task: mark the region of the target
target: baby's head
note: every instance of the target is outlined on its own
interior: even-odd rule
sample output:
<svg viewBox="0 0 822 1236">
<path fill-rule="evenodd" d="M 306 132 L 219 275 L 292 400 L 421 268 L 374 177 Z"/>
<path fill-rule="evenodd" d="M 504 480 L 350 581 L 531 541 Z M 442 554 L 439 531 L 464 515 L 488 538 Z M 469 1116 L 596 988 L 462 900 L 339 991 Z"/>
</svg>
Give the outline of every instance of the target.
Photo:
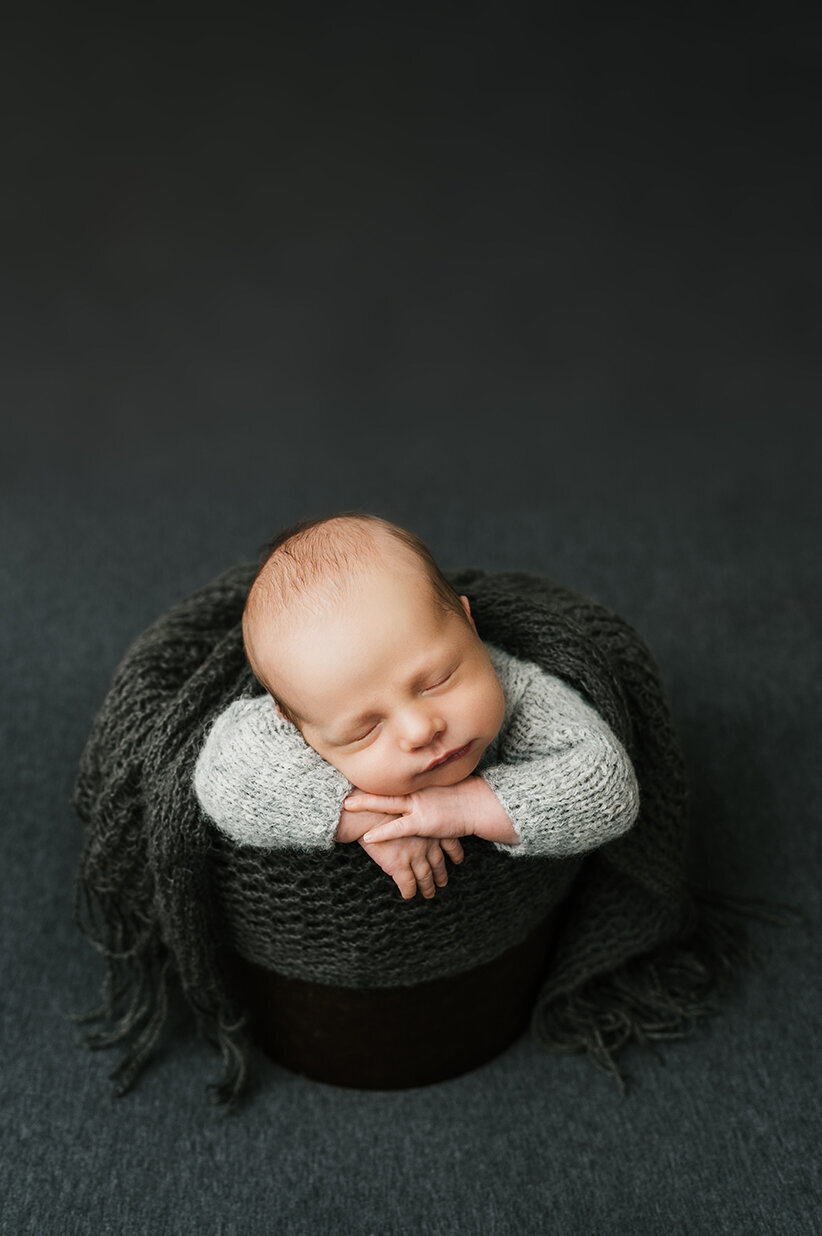
<svg viewBox="0 0 822 1236">
<path fill-rule="evenodd" d="M 274 698 L 281 714 L 297 726 L 306 742 L 360 789 L 375 794 L 406 794 L 427 786 L 455 784 L 471 774 L 502 724 L 505 700 L 493 666 L 475 627 L 467 597 L 460 597 L 444 578 L 427 547 L 411 533 L 373 515 L 348 513 L 296 525 L 275 540 L 251 587 L 243 616 L 243 634 L 247 658 L 258 680 Z"/>
</svg>

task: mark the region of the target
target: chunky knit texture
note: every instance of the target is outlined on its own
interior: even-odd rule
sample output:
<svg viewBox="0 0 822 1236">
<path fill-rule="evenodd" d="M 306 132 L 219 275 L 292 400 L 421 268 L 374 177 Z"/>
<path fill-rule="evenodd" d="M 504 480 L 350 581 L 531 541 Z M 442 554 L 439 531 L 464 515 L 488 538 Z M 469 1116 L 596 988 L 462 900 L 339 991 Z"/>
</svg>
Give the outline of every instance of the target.
<svg viewBox="0 0 822 1236">
<path fill-rule="evenodd" d="M 221 836 L 201 811 L 192 787 L 193 767 L 214 720 L 233 701 L 256 691 L 244 654 L 239 620 L 256 565 L 245 564 L 226 572 L 163 615 L 128 648 L 92 728 L 79 768 L 72 801 L 87 830 L 77 881 L 77 920 L 109 964 L 102 1005 L 90 1015 L 110 1027 L 88 1037 L 92 1047 L 120 1043 L 125 1051 L 115 1072 L 120 1094 L 130 1087 L 157 1043 L 165 1022 L 171 982 L 179 982 L 201 1032 L 221 1049 L 225 1071 L 217 1096 L 233 1102 L 246 1087 L 249 1055 L 244 1012 L 230 997 L 225 975 L 231 947 L 265 963 L 269 943 L 286 940 L 291 956 L 301 950 L 321 983 L 339 954 L 349 953 L 354 982 L 367 987 L 375 973 L 391 973 L 404 956 L 434 958 L 446 947 L 455 973 L 483 961 L 481 944 L 494 935 L 498 954 L 520 939 L 560 894 L 566 897 L 551 967 L 534 1007 L 531 1030 L 541 1044 L 563 1050 L 587 1049 L 599 1065 L 621 1078 L 614 1056 L 630 1040 L 680 1037 L 715 1006 L 715 997 L 737 963 L 754 957 L 738 918 L 688 886 L 685 868 L 687 789 L 684 766 L 661 676 L 645 643 L 625 621 L 598 603 L 552 581 L 524 572 L 489 573 L 477 568 L 447 573 L 458 591 L 468 596 L 480 637 L 568 682 L 597 710 L 626 749 L 636 771 L 641 803 L 637 822 L 624 836 L 582 857 L 512 859 L 492 846 L 467 837 L 464 862 L 434 899 L 406 901 L 358 845 L 310 853 L 238 846 Z"/>
<path fill-rule="evenodd" d="M 585 852 L 620 836 L 634 823 L 639 808 L 637 780 L 626 751 L 605 722 L 574 688 L 530 662 L 524 662 L 491 644 L 485 644 L 505 698 L 505 712 L 499 733 L 483 754 L 477 769 L 505 808 L 520 839 L 515 844 L 492 842 L 497 849 L 516 858 L 539 856 L 564 857 Z M 222 832 L 240 845 L 310 850 L 332 848 L 343 803 L 353 784 L 306 743 L 295 724 L 279 714 L 270 695 L 235 700 L 219 715 L 207 737 L 194 769 L 194 789 L 201 807 Z"/>
</svg>

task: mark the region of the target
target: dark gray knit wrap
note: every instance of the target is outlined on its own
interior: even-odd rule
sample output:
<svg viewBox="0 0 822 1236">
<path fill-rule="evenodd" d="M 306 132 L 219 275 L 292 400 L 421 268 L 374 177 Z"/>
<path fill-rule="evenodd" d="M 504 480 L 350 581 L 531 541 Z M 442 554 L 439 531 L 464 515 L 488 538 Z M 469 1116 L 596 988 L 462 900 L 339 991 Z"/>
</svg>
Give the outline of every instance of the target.
<svg viewBox="0 0 822 1236">
<path fill-rule="evenodd" d="M 169 984 L 178 980 L 200 1030 L 220 1047 L 226 1068 L 218 1097 L 233 1101 L 244 1088 L 248 1055 L 243 1012 L 231 999 L 225 976 L 232 950 L 292 976 L 353 986 L 399 986 L 473 968 L 521 941 L 562 895 L 566 900 L 552 968 L 533 1009 L 532 1031 L 540 1043 L 563 1050 L 585 1049 L 620 1078 L 613 1055 L 631 1039 L 680 1037 L 713 1008 L 712 994 L 734 963 L 751 957 L 743 931 L 691 888 L 686 877 L 687 786 L 683 759 L 660 673 L 646 645 L 629 624 L 597 602 L 545 578 L 522 572 L 490 573 L 474 568 L 447 573 L 452 585 L 468 596 L 480 637 L 566 680 L 586 697 L 622 741 L 634 764 L 640 791 L 639 819 L 628 834 L 580 859 L 512 858 L 473 836 L 464 840 L 465 860 L 433 900 L 403 901 L 396 887 L 357 844 L 311 853 L 236 846 L 217 832 L 200 810 L 191 784 L 194 764 L 213 719 L 239 696 L 261 691 L 244 656 L 239 620 L 257 564 L 244 564 L 227 571 L 163 615 L 129 647 L 118 668 L 83 753 L 72 802 L 87 829 L 77 882 L 77 922 L 108 961 L 103 1006 L 88 1016 L 106 1020 L 112 1028 L 88 1037 L 92 1047 L 120 1042 L 126 1051 L 115 1073 L 121 1093 L 128 1089 L 156 1044 L 166 1018 Z"/>
</svg>

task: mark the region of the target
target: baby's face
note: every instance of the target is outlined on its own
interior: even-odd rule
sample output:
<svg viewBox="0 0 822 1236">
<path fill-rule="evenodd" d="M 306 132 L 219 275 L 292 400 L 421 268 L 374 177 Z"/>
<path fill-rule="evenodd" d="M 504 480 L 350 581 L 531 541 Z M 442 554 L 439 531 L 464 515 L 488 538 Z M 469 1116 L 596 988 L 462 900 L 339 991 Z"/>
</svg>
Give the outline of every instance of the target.
<svg viewBox="0 0 822 1236">
<path fill-rule="evenodd" d="M 356 585 L 353 595 L 329 614 L 308 620 L 276 642 L 277 670 L 271 681 L 294 714 L 303 739 L 358 788 L 374 794 L 406 794 L 428 786 L 452 785 L 470 775 L 500 728 L 504 714 L 504 696 L 488 654 L 472 623 L 452 613 L 444 614 L 432 599 L 430 585 L 418 570 L 399 567 L 395 570 L 374 570 Z M 470 619 L 467 597 L 461 600 Z"/>
</svg>

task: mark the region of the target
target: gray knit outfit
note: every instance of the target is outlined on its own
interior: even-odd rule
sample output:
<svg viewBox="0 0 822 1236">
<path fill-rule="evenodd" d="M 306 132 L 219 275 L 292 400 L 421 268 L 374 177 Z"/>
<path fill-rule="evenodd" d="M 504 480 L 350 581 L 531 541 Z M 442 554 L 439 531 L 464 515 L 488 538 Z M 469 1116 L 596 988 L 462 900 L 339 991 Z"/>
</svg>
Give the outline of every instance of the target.
<svg viewBox="0 0 822 1236">
<path fill-rule="evenodd" d="M 519 835 L 519 843 L 491 842 L 497 850 L 517 857 L 548 856 L 557 858 L 580 854 L 613 840 L 633 825 L 639 811 L 639 791 L 631 760 L 609 726 L 573 687 L 558 678 L 486 641 L 485 645 L 503 691 L 506 707 L 501 728 L 475 770 L 496 794 Z M 221 832 L 240 845 L 325 851 L 333 847 L 343 800 L 353 784 L 306 743 L 296 726 L 277 712 L 273 699 L 268 694 L 235 700 L 215 719 L 196 764 L 193 781 L 199 804 Z"/>
</svg>

